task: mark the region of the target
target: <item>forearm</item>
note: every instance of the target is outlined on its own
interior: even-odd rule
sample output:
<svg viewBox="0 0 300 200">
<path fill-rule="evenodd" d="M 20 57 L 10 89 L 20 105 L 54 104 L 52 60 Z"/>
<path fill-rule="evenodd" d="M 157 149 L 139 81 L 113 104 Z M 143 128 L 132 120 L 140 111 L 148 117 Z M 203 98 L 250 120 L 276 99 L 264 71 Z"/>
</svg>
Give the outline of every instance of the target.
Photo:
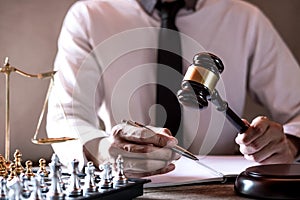
<svg viewBox="0 0 300 200">
<path fill-rule="evenodd" d="M 71 137 L 77 139 L 73 141 L 69 141 L 66 143 L 61 143 L 53 144 L 52 147 L 54 151 L 59 157 L 63 165 L 67 166 L 73 159 L 77 159 L 80 163 L 80 168 L 87 162 L 85 161 L 90 161 L 86 154 L 85 149 L 85 144 L 89 143 L 90 141 L 99 140 L 102 138 L 106 137 L 106 133 L 102 130 L 97 129 L 97 128 L 87 124 L 84 127 L 81 123 L 81 126 L 75 125 L 73 121 L 63 119 L 59 120 L 50 120 L 49 118 L 47 125 L 47 131 L 48 137 Z M 88 151 L 92 154 L 97 155 L 98 151 Z M 78 120 L 74 120 L 77 122 L 78 124 Z"/>
<path fill-rule="evenodd" d="M 97 166 L 98 166 L 104 162 L 107 161 L 114 162 L 110 160 L 109 148 L 110 144 L 107 137 L 101 137 L 103 138 L 98 138 L 91 140 L 84 144 L 83 149 L 84 154 L 88 161 L 92 161 L 96 167 Z"/>
</svg>

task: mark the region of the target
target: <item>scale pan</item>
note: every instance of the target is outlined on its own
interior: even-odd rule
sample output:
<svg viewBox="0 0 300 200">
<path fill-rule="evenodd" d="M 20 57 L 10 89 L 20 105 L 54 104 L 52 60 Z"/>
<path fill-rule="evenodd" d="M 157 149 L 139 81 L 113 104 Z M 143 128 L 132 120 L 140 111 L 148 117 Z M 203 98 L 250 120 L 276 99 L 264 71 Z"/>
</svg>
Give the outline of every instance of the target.
<svg viewBox="0 0 300 200">
<path fill-rule="evenodd" d="M 59 143 L 68 141 L 77 140 L 77 138 L 63 137 L 59 138 L 47 138 L 35 139 L 33 138 L 31 139 L 32 143 L 37 144 L 46 144 L 44 145 L 48 144 Z"/>
</svg>

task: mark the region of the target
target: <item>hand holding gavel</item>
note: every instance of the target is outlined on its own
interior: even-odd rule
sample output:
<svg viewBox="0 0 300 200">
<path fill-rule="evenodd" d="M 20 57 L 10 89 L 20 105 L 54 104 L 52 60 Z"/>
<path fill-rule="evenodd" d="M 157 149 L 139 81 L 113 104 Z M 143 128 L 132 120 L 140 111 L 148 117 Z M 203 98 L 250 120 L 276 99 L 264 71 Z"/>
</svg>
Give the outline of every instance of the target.
<svg viewBox="0 0 300 200">
<path fill-rule="evenodd" d="M 235 140 L 240 146 L 240 151 L 247 159 L 262 163 L 292 163 L 297 155 L 299 143 L 299 139 L 293 136 L 284 133 L 283 126 L 263 116 L 258 116 L 250 123 L 245 120 L 243 120 L 230 109 L 227 102 L 222 99 L 215 87 L 224 69 L 222 61 L 216 56 L 210 53 L 200 53 L 194 56 L 193 63 L 189 68 L 182 82 L 182 88 L 177 95 L 181 104 L 199 109 L 202 109 L 208 106 L 208 102 L 211 101 L 216 106 L 217 110 L 223 112 L 228 120 L 235 126 L 240 133 L 238 135 Z"/>
</svg>

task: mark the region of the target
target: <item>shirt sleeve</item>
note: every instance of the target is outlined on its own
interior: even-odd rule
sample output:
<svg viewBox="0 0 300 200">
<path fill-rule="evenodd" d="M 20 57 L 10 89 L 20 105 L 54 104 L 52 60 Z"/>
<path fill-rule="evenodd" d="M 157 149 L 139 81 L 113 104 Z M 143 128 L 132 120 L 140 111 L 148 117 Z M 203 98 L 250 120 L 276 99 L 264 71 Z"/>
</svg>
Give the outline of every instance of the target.
<svg viewBox="0 0 300 200">
<path fill-rule="evenodd" d="M 65 137 L 78 138 L 77 140 L 60 143 L 52 144 L 53 150 L 59 157 L 62 163 L 66 165 L 74 159 L 78 159 L 82 166 L 86 160 L 83 151 L 83 145 L 90 140 L 107 136 L 105 131 L 99 129 L 99 119 L 97 113 L 101 103 L 101 93 L 98 86 L 99 80 L 100 69 L 96 61 L 93 57 L 92 48 L 90 44 L 86 27 L 89 23 L 87 16 L 87 9 L 81 4 L 75 3 L 70 9 L 65 18 L 58 41 L 58 52 L 55 60 L 54 67 L 57 72 L 54 78 L 54 84 L 52 88 L 48 104 L 47 127 L 47 133 L 50 138 Z"/>
<path fill-rule="evenodd" d="M 257 11 L 255 17 L 255 28 L 254 28 L 252 40 L 253 48 L 251 57 L 249 61 L 249 69 L 248 86 L 252 97 L 269 110 L 274 120 L 284 125 L 284 129 L 285 133 L 294 135 L 300 138 L 300 92 L 299 88 L 300 82 L 300 69 L 297 62 L 288 48 L 270 22 L 261 12 Z"/>
</svg>

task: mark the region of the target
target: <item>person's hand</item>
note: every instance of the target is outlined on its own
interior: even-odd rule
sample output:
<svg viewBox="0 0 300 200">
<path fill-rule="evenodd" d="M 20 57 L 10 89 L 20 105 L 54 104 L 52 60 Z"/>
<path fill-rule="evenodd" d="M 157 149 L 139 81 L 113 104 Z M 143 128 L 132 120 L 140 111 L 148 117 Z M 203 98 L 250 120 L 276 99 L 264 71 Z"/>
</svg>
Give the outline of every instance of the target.
<svg viewBox="0 0 300 200">
<path fill-rule="evenodd" d="M 251 124 L 245 120 L 243 121 L 249 125 L 249 129 L 245 133 L 241 133 L 235 138 L 236 143 L 240 145 L 240 151 L 246 159 L 255 161 L 264 164 L 287 163 L 293 162 L 297 153 L 296 148 L 288 138 L 286 134 L 284 134 L 282 125 L 270 120 L 267 117 L 261 116 L 254 119 Z"/>
<path fill-rule="evenodd" d="M 129 177 L 139 177 L 150 176 L 150 175 L 166 173 L 173 170 L 175 168 L 174 164 L 170 163 L 175 159 L 179 159 L 179 155 L 174 153 L 170 148 L 175 146 L 178 142 L 176 138 L 173 137 L 168 129 L 162 128 L 149 127 L 151 130 L 144 128 L 136 127 L 129 125 L 124 124 L 120 124 L 113 127 L 112 132 L 109 138 L 108 137 L 109 143 L 108 151 L 109 157 L 115 159 L 119 154 L 123 156 L 124 160 L 124 168 L 125 174 Z M 153 130 L 154 132 L 150 131 Z"/>
</svg>

